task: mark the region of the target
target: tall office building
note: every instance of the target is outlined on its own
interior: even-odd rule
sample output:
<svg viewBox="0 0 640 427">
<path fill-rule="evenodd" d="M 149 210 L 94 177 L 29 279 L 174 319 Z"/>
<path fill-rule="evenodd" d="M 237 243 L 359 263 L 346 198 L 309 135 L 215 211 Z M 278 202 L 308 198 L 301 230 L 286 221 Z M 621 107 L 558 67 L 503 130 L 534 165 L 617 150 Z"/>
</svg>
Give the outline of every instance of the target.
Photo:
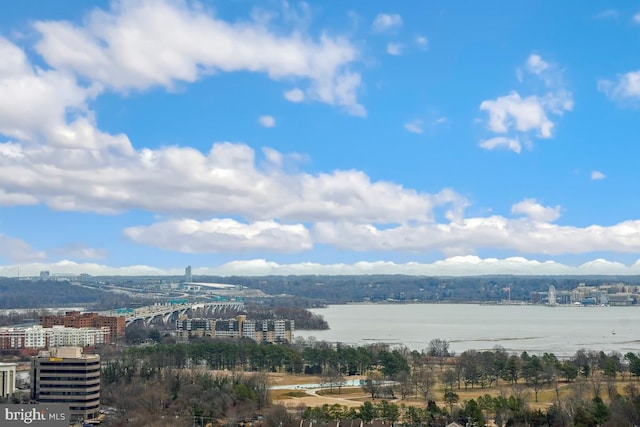
<svg viewBox="0 0 640 427">
<path fill-rule="evenodd" d="M 191 266 L 187 266 L 185 269 L 185 283 L 191 283 L 192 281 L 192 277 Z"/>
<path fill-rule="evenodd" d="M 0 363 L 0 399 L 11 395 L 15 392 L 16 386 L 16 363 Z"/>
<path fill-rule="evenodd" d="M 31 394 L 32 399 L 40 403 L 59 403 L 68 404 L 72 419 L 77 420 L 89 420 L 97 418 L 99 414 L 100 396 L 100 355 L 93 355 L 83 354 L 81 347 L 59 347 L 48 351 L 42 351 L 32 362 L 31 374 L 32 384 Z"/>
</svg>

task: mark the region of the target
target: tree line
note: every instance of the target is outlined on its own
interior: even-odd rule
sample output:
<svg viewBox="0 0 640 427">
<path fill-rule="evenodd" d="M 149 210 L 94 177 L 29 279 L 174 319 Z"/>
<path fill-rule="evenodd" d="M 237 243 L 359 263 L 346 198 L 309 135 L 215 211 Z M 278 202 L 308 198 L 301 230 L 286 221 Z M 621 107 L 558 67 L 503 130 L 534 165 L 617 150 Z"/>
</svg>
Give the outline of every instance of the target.
<svg viewBox="0 0 640 427">
<path fill-rule="evenodd" d="M 421 352 L 380 344 L 365 346 L 349 346 L 301 340 L 285 345 L 264 344 L 245 339 L 214 339 L 178 344 L 164 344 L 129 348 L 121 358 L 104 370 L 104 377 L 108 383 L 128 376 L 126 364 L 133 364 L 143 377 L 170 369 L 201 367 L 234 372 L 282 372 L 317 375 L 330 392 L 340 393 L 348 376 L 362 375 L 361 388 L 373 400 L 356 413 L 338 407 L 310 408 L 301 416 L 317 421 L 358 416 L 364 419 L 370 416 L 408 425 L 443 425 L 444 421 L 459 420 L 465 423 L 472 418 L 479 427 L 491 420 L 497 425 L 556 426 L 589 425 L 632 425 L 640 422 L 640 355 L 632 352 L 627 353 L 580 350 L 570 357 L 562 359 L 552 353 L 534 354 L 512 354 L 499 347 L 486 351 L 469 350 L 457 355 L 450 353 L 447 340 L 435 339 Z M 530 409 L 529 403 L 537 402 L 539 393 L 542 389 L 553 394 L 552 405 L 546 409 Z M 473 389 L 494 391 L 493 395 L 486 393 L 475 399 L 460 401 L 459 392 Z M 494 396 L 498 388 L 501 395 Z"/>
</svg>

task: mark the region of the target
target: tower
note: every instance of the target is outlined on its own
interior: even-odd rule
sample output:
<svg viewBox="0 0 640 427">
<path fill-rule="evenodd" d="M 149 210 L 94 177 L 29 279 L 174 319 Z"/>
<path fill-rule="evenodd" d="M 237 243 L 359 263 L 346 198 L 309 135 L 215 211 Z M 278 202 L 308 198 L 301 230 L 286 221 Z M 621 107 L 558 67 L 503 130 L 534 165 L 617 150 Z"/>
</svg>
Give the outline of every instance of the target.
<svg viewBox="0 0 640 427">
<path fill-rule="evenodd" d="M 192 279 L 191 266 L 187 266 L 185 269 L 185 283 L 191 283 L 192 281 Z"/>
</svg>

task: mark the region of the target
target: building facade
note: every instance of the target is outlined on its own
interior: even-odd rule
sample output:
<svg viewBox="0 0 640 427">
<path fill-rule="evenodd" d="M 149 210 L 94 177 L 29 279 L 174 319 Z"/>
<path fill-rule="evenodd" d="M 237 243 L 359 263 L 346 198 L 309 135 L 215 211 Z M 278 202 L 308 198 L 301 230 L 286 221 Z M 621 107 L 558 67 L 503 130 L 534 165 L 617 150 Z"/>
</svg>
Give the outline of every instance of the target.
<svg viewBox="0 0 640 427">
<path fill-rule="evenodd" d="M 117 337 L 123 337 L 125 332 L 125 318 L 122 316 L 103 316 L 96 313 L 82 313 L 76 311 L 68 312 L 63 316 L 55 315 L 40 316 L 40 325 L 46 328 L 50 328 L 54 326 L 64 326 L 74 328 L 97 328 L 110 327 L 110 333 L 107 342 L 114 342 Z"/>
<path fill-rule="evenodd" d="M 73 420 L 90 420 L 98 417 L 100 402 L 100 372 L 101 368 L 99 355 L 93 355 L 83 354 L 80 347 L 59 347 L 48 351 L 44 351 L 32 361 L 31 376 L 32 381 L 31 394 L 32 399 L 40 403 L 61 403 L 69 405 L 71 415 Z"/>
<path fill-rule="evenodd" d="M 0 398 L 11 396 L 15 392 L 16 388 L 16 363 L 4 363 L 0 362 Z"/>
<path fill-rule="evenodd" d="M 62 326 L 54 326 L 51 328 L 45 328 L 41 326 L 34 326 L 27 328 L 0 328 L 0 350 L 7 349 L 44 349 L 61 346 L 77 346 L 82 347 L 93 346 L 109 342 L 110 332 L 110 327 L 94 328 L 69 328 Z"/>
<path fill-rule="evenodd" d="M 245 315 L 240 315 L 233 319 L 180 319 L 177 323 L 177 333 L 179 337 L 186 338 L 194 336 L 229 337 L 234 338 L 247 337 L 259 342 L 268 342 L 272 343 L 283 342 L 292 342 L 294 329 L 294 321 L 281 319 L 261 320 L 247 320 Z"/>
</svg>

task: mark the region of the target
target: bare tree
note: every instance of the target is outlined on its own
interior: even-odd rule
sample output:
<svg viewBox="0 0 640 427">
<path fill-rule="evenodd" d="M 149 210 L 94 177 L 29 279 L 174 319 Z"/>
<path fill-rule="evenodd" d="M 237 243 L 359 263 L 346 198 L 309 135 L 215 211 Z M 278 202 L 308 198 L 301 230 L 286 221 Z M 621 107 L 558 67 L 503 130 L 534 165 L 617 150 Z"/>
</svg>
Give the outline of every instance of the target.
<svg viewBox="0 0 640 427">
<path fill-rule="evenodd" d="M 436 380 L 431 368 L 426 366 L 425 366 L 417 370 L 414 374 L 414 380 L 416 385 L 416 389 L 419 390 L 424 400 L 428 401 L 432 391 L 436 384 Z"/>
<path fill-rule="evenodd" d="M 441 370 L 443 369 L 445 359 L 451 356 L 451 354 L 449 351 L 449 341 L 440 338 L 436 338 L 431 340 L 426 351 L 427 355 L 438 359 Z"/>
<path fill-rule="evenodd" d="M 407 395 L 413 390 L 412 378 L 410 374 L 406 371 L 402 371 L 395 375 L 394 381 L 395 379 L 394 387 L 396 391 L 400 394 L 402 400 L 406 399 Z"/>
<path fill-rule="evenodd" d="M 367 375 L 361 388 L 372 397 L 370 398 L 374 399 L 379 395 L 382 385 L 381 376 L 378 372 L 370 371 Z"/>
</svg>

